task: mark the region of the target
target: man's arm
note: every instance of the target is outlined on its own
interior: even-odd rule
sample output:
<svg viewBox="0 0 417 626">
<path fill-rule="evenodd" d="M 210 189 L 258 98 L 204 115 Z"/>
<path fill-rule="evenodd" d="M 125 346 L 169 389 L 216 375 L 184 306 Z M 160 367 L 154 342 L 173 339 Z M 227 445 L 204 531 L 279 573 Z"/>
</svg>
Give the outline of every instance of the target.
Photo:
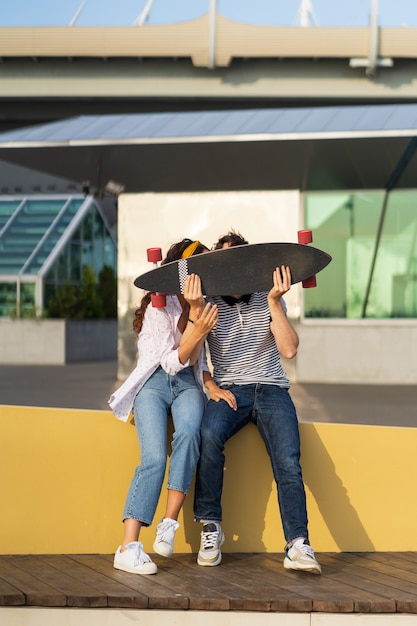
<svg viewBox="0 0 417 626">
<path fill-rule="evenodd" d="M 284 311 L 281 300 L 283 295 L 288 292 L 291 286 L 291 275 L 289 267 L 284 266 L 275 269 L 273 276 L 273 286 L 268 295 L 268 301 L 271 317 L 271 323 L 270 327 L 275 339 L 278 350 L 283 357 L 290 359 L 295 357 L 299 343 L 299 339 L 297 334 L 288 319 Z"/>
</svg>

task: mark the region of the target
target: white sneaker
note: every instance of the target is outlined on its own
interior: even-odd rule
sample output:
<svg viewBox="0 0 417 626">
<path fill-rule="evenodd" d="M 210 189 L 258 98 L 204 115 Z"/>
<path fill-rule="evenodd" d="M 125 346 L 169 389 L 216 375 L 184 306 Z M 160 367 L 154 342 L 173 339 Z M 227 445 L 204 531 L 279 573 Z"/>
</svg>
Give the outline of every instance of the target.
<svg viewBox="0 0 417 626">
<path fill-rule="evenodd" d="M 171 557 L 174 549 L 174 539 L 175 533 L 180 524 L 177 521 L 169 518 L 163 518 L 156 528 L 156 538 L 153 547 L 154 551 L 160 555 L 166 557 Z"/>
<path fill-rule="evenodd" d="M 312 547 L 308 543 L 307 539 L 302 537 L 295 540 L 287 549 L 285 558 L 283 564 L 285 569 L 289 569 L 310 572 L 316 574 L 321 574 L 321 567 L 315 558 L 314 551 Z"/>
<path fill-rule="evenodd" d="M 215 566 L 219 565 L 222 559 L 221 548 L 225 538 L 220 526 L 218 523 L 211 522 L 203 524 L 203 529 L 201 533 L 201 541 L 197 559 L 197 563 L 202 566 Z"/>
<path fill-rule="evenodd" d="M 142 542 L 131 542 L 126 545 L 126 549 L 121 553 L 121 545 L 117 550 L 114 559 L 114 568 L 131 573 L 145 575 L 157 573 L 157 567 L 155 563 L 153 563 L 148 554 L 144 552 Z"/>
</svg>

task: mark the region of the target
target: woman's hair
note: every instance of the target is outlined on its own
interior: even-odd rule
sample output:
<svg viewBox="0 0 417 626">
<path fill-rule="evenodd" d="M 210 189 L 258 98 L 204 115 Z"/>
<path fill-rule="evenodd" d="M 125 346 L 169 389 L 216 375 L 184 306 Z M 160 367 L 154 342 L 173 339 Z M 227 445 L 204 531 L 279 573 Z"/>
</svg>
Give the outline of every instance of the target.
<svg viewBox="0 0 417 626">
<path fill-rule="evenodd" d="M 239 245 L 247 245 L 248 241 L 238 232 L 231 230 L 225 235 L 219 238 L 216 243 L 213 247 L 214 250 L 222 249 L 224 244 L 228 243 L 231 247 Z"/>
<path fill-rule="evenodd" d="M 189 256 L 193 256 L 208 251 L 208 248 L 198 241 L 195 241 L 185 238 L 179 242 L 172 244 L 168 251 L 166 256 L 160 264 L 163 265 Z M 145 312 L 147 307 L 151 301 L 151 292 L 147 292 L 143 297 L 139 306 L 135 312 L 132 326 L 135 333 L 139 334 L 142 328 Z M 189 252 L 186 248 L 190 248 Z M 185 253 L 183 258 L 184 251 Z"/>
</svg>

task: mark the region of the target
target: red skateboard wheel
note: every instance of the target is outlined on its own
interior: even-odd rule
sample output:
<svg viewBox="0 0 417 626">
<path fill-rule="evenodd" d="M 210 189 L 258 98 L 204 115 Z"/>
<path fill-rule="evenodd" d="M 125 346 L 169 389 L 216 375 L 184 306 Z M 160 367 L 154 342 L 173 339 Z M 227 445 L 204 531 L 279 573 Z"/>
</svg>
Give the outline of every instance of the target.
<svg viewBox="0 0 417 626">
<path fill-rule="evenodd" d="M 312 242 L 313 241 L 312 232 L 311 230 L 299 230 L 298 233 L 298 243 L 303 244 L 308 244 Z"/>
<path fill-rule="evenodd" d="M 316 276 L 314 275 L 302 281 L 302 284 L 303 288 L 315 288 L 317 285 Z"/>
<path fill-rule="evenodd" d="M 153 307 L 158 308 L 164 308 L 166 305 L 166 298 L 165 294 L 157 293 L 152 293 L 151 296 L 151 302 Z"/>
<path fill-rule="evenodd" d="M 147 251 L 147 258 L 149 262 L 154 262 L 154 263 L 158 262 L 162 260 L 162 252 L 161 248 L 157 247 L 153 247 L 155 248 L 148 248 Z"/>
<path fill-rule="evenodd" d="M 298 230 L 298 243 L 303 244 L 310 244 L 313 240 L 312 232 L 309 228 L 304 230 Z M 303 288 L 312 288 L 317 287 L 316 276 L 314 275 L 302 281 Z"/>
</svg>

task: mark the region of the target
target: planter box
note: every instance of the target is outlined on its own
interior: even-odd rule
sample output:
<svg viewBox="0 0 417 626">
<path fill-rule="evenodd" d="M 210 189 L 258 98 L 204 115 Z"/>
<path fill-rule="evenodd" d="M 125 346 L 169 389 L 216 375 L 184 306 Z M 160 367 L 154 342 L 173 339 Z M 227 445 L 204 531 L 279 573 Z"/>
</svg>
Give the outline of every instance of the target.
<svg viewBox="0 0 417 626">
<path fill-rule="evenodd" d="M 117 320 L 57 320 L 53 319 L 41 320 L 13 320 L 0 318 L 0 364 L 27 365 L 63 365 L 67 363 L 75 362 L 109 360 L 117 360 Z"/>
</svg>

